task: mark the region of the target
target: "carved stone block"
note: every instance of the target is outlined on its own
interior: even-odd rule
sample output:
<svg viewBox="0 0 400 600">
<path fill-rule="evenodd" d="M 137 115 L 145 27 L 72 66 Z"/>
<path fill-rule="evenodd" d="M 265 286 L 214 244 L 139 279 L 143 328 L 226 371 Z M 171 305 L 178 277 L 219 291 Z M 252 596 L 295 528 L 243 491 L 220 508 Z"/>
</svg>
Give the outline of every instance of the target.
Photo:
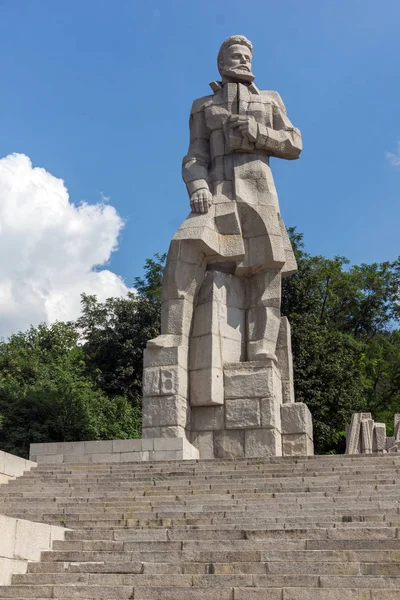
<svg viewBox="0 0 400 600">
<path fill-rule="evenodd" d="M 212 431 L 205 431 L 201 432 L 194 432 L 192 435 L 192 443 L 198 450 L 200 459 L 206 460 L 214 458 L 214 435 Z"/>
<path fill-rule="evenodd" d="M 240 399 L 227 399 L 225 403 L 225 421 L 227 429 L 244 429 L 261 427 L 261 420 L 260 403 L 259 399 L 252 398 Z"/>
<path fill-rule="evenodd" d="M 245 457 L 272 456 L 282 456 L 282 436 L 276 429 L 261 429 L 257 430 L 245 430 Z"/>
<path fill-rule="evenodd" d="M 386 451 L 386 443 L 387 439 L 386 432 L 386 424 L 382 423 L 374 423 L 373 440 L 373 445 L 372 452 L 382 453 Z"/>
<path fill-rule="evenodd" d="M 190 419 L 186 400 L 180 396 L 176 395 L 161 397 L 147 397 L 143 398 L 142 415 L 142 424 L 144 428 L 148 427 L 171 426 L 179 426 L 185 428 L 187 427 Z"/>
<path fill-rule="evenodd" d="M 221 430 L 225 428 L 224 417 L 224 406 L 207 406 L 205 407 L 193 407 L 191 414 L 192 431 L 204 431 Z"/>
<path fill-rule="evenodd" d="M 281 385 L 279 372 L 273 360 L 267 358 L 265 362 L 258 361 L 228 364 L 224 368 L 225 399 L 238 398 L 270 397 L 281 396 Z"/>
<path fill-rule="evenodd" d="M 311 414 L 306 404 L 299 402 L 297 403 L 285 404 L 281 406 L 281 412 L 282 434 L 306 434 L 311 440 L 313 437 L 313 431 Z"/>
<path fill-rule="evenodd" d="M 282 428 L 281 421 L 281 405 L 277 397 L 273 397 L 271 398 L 260 398 L 261 422 L 261 427 L 264 429 L 275 429 L 281 433 Z"/>
<path fill-rule="evenodd" d="M 209 369 L 196 370 L 190 372 L 190 403 L 192 407 L 199 406 L 223 405 L 224 401 L 223 376 L 222 370 L 215 368 L 207 368 Z"/>
<path fill-rule="evenodd" d="M 227 458 L 244 457 L 245 454 L 244 449 L 244 438 L 245 430 L 235 430 L 229 431 L 226 430 L 222 431 L 214 432 L 214 452 L 216 458 Z"/>
<path fill-rule="evenodd" d="M 306 433 L 294 433 L 292 434 L 286 434 L 282 435 L 282 446 L 283 456 L 310 456 L 314 454 L 313 442 Z"/>
</svg>

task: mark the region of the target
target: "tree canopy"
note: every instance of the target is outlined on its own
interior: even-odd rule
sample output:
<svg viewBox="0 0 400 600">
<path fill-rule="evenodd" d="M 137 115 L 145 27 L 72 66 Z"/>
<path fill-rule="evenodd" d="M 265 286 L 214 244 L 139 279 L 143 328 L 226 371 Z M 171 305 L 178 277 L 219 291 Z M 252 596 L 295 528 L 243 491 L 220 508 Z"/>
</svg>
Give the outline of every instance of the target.
<svg viewBox="0 0 400 600">
<path fill-rule="evenodd" d="M 73 323 L 56 323 L 50 326 L 42 325 L 36 328 L 32 327 L 26 332 L 12 335 L 9 341 L 0 343 L 0 413 L 2 417 L 0 432 L 0 446 L 3 450 L 23 456 L 28 456 L 30 443 L 41 442 L 73 441 L 87 439 L 103 439 L 132 437 L 137 430 L 132 407 L 124 396 L 107 396 L 88 375 L 84 350 L 78 343 L 78 333 Z"/>
<path fill-rule="evenodd" d="M 393 425 L 393 412 L 400 410 L 400 358 L 399 319 L 400 261 L 349 266 L 349 262 L 343 257 L 327 258 L 320 256 L 311 256 L 304 251 L 302 236 L 292 229 L 290 233 L 299 267 L 298 273 L 284 281 L 282 311 L 291 321 L 296 399 L 307 403 L 313 415 L 316 447 L 318 452 L 340 451 L 344 449 L 345 426 L 349 421 L 351 413 L 362 410 L 372 412 L 375 418 L 387 422 L 390 431 Z"/>
</svg>

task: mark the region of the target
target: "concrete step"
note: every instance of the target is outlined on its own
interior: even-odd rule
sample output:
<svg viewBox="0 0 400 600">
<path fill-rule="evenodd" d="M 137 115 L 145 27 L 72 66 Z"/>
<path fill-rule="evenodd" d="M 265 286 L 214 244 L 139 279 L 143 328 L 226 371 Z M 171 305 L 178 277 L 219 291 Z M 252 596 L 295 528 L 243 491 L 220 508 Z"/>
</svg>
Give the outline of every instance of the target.
<svg viewBox="0 0 400 600">
<path fill-rule="evenodd" d="M 155 463 L 72 465 L 42 465 L 0 489 L 0 512 L 43 522 L 63 524 L 71 528 L 63 542 L 55 542 L 51 552 L 43 552 L 40 563 L 30 563 L 27 574 L 14 576 L 13 585 L 0 588 L 0 598 L 82 598 L 131 598 L 138 600 L 220 599 L 245 600 L 400 600 L 400 456 L 341 457 L 277 458 Z"/>
<path fill-rule="evenodd" d="M 229 550 L 214 550 L 214 544 L 212 549 L 203 550 L 193 549 L 160 552 L 144 551 L 80 551 L 74 552 L 50 551 L 42 552 L 41 558 L 43 562 L 135 562 L 203 562 L 207 563 L 287 561 L 293 562 L 310 561 L 315 560 L 319 562 L 327 560 L 331 562 L 396 562 L 400 563 L 400 549 L 370 549 L 360 548 L 314 549 L 269 549 L 237 550 L 233 548 Z"/>
<path fill-rule="evenodd" d="M 400 576 L 394 577 L 383 576 L 379 577 L 371 577 L 342 575 L 278 574 L 200 574 L 196 575 L 188 574 L 133 574 L 115 573 L 111 574 L 71 573 L 46 573 L 38 574 L 14 575 L 12 584 L 16 587 L 21 585 L 32 586 L 63 586 L 75 584 L 84 584 L 89 586 L 142 587 L 159 587 L 164 586 L 217 588 L 218 587 L 258 587 L 267 588 L 271 587 L 346 588 L 400 588 Z"/>
<path fill-rule="evenodd" d="M 75 530 L 66 532 L 66 540 L 74 541 L 91 540 L 138 541 L 156 541 L 215 540 L 263 539 L 270 538 L 291 538 L 300 539 L 307 538 L 322 539 L 326 538 L 335 539 L 390 539 L 398 537 L 397 527 L 382 527 L 382 521 L 371 526 L 366 527 L 364 523 L 359 523 L 347 525 L 339 524 L 335 528 L 326 526 L 314 527 L 309 525 L 305 528 L 292 528 L 288 526 L 283 529 L 281 523 L 267 529 L 242 529 L 197 529 L 173 528 L 167 529 L 161 528 L 148 530 L 144 529 L 132 529 L 125 528 L 113 529 Z"/>
<path fill-rule="evenodd" d="M 386 563 L 378 562 L 334 561 L 302 560 L 288 563 L 284 561 L 252 562 L 190 562 L 170 563 L 114 562 L 110 563 L 102 562 L 49 562 L 29 563 L 28 574 L 53 574 L 57 573 L 100 574 L 157 574 L 258 574 L 285 575 L 296 574 L 325 575 L 382 576 L 399 577 L 400 571 L 400 563 L 392 562 Z"/>
<path fill-rule="evenodd" d="M 397 590 L 393 589 L 376 588 L 369 590 L 362 588 L 340 589 L 297 587 L 273 588 L 253 587 L 184 587 L 172 586 L 153 587 L 109 586 L 77 585 L 66 585 L 64 586 L 14 586 L 2 589 L 3 598 L 12 598 L 16 599 L 33 598 L 40 600 L 47 598 L 62 598 L 66 600 L 70 600 L 74 598 L 89 599 L 95 598 L 104 600 L 133 598 L 137 600 L 398 600 Z"/>
<path fill-rule="evenodd" d="M 341 539 L 319 539 L 310 537 L 308 531 L 298 537 L 294 535 L 282 536 L 262 536 L 261 532 L 257 532 L 248 539 L 233 539 L 213 540 L 212 549 L 224 550 L 235 549 L 246 551 L 274 548 L 275 549 L 348 549 L 366 548 L 377 549 L 400 549 L 400 539 L 378 538 L 374 539 L 367 535 L 361 539 L 349 535 Z M 81 541 L 54 541 L 53 550 L 64 552 L 97 551 L 118 551 L 139 552 L 144 551 L 165 552 L 179 550 L 207 550 L 211 544 L 209 540 L 177 540 L 136 541 L 88 540 Z"/>
</svg>

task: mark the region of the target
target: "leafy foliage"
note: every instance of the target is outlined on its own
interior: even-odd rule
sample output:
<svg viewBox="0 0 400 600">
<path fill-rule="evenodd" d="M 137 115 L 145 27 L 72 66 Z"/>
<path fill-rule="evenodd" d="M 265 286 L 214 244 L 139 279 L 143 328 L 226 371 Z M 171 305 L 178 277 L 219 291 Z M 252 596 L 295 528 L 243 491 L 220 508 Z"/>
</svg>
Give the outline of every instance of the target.
<svg viewBox="0 0 400 600">
<path fill-rule="evenodd" d="M 311 256 L 303 251 L 302 236 L 292 229 L 290 233 L 299 266 L 298 273 L 284 281 L 282 309 L 291 322 L 296 398 L 307 403 L 313 413 L 316 447 L 318 452 L 343 451 L 345 426 L 352 412 L 363 410 L 371 411 L 376 418 L 388 420 L 390 426 L 394 410 L 400 410 L 399 376 L 400 356 L 399 332 L 393 328 L 399 321 L 400 260 L 385 263 L 348 267 L 348 262 L 343 256 L 330 259 L 319 256 Z"/>
<path fill-rule="evenodd" d="M 78 335 L 73 323 L 56 323 L 50 327 L 43 325 L 12 336 L 9 341 L 0 343 L 0 413 L 2 417 L 2 427 L 0 431 L 0 445 L 3 450 L 27 457 L 30 442 L 49 442 L 132 437 L 135 431 L 135 422 L 132 408 L 123 396 L 109 397 L 88 377 L 83 349 L 77 344 Z"/>
<path fill-rule="evenodd" d="M 86 363 L 92 378 L 103 392 L 110 396 L 124 396 L 134 409 L 137 436 L 140 436 L 141 399 L 143 351 L 148 340 L 157 336 L 160 329 L 161 295 L 163 268 L 165 256 L 156 255 L 154 259 L 146 260 L 144 278 L 135 278 L 135 291 L 126 298 L 111 298 L 100 304 L 94 296 L 82 296 L 82 315 L 77 322 L 77 326 L 84 340 L 83 349 Z"/>
</svg>

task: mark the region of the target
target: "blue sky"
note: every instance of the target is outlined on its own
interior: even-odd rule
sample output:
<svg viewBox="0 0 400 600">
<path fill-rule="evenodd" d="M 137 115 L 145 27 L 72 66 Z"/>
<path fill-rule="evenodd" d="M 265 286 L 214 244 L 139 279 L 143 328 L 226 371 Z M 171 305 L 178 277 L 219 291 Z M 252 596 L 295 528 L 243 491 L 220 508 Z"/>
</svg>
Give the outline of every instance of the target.
<svg viewBox="0 0 400 600">
<path fill-rule="evenodd" d="M 304 233 L 307 250 L 313 254 L 346 255 L 353 263 L 392 260 L 399 255 L 400 191 L 400 167 L 396 165 L 400 133 L 399 84 L 400 8 L 399 0 L 254 0 L 250 3 L 236 1 L 132 0 L 0 0 L 0 26 L 1 114 L 0 158 L 15 152 L 28 155 L 33 164 L 64 180 L 72 202 L 98 203 L 103 193 L 125 221 L 117 250 L 106 267 L 131 284 L 148 256 L 167 250 L 170 239 L 190 209 L 179 167 L 188 145 L 188 118 L 192 99 L 209 93 L 208 82 L 217 78 L 216 54 L 223 39 L 239 32 L 252 40 L 254 47 L 253 71 L 259 88 L 279 90 L 292 121 L 303 133 L 304 150 L 299 162 L 274 161 L 273 168 L 284 221 Z"/>
</svg>

